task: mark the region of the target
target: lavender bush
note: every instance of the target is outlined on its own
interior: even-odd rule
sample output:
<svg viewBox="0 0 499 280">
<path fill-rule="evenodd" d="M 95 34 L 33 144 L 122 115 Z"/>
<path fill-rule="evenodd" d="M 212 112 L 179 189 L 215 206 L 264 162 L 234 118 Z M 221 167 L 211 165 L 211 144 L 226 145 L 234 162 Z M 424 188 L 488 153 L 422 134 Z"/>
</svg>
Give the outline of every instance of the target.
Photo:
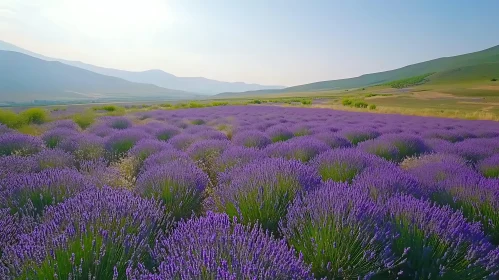
<svg viewBox="0 0 499 280">
<path fill-rule="evenodd" d="M 406 256 L 407 260 L 400 273 L 405 277 L 421 279 L 426 278 L 445 278 L 466 279 L 493 278 L 499 274 L 499 252 L 486 238 L 480 228 L 479 224 L 468 222 L 460 212 L 454 212 L 448 207 L 440 207 L 431 203 L 408 196 L 399 196 L 393 198 L 386 203 L 390 218 L 394 223 L 400 235 L 393 243 L 393 249 L 397 254 Z"/>
<path fill-rule="evenodd" d="M 0 181 L 0 208 L 5 207 L 10 208 L 12 212 L 16 212 L 36 216 L 40 216 L 47 206 L 59 203 L 70 197 L 91 187 L 88 180 L 81 174 L 72 169 L 49 169 L 39 173 L 24 174 L 15 176 L 11 176 Z"/>
<path fill-rule="evenodd" d="M 327 151 L 317 156 L 311 163 L 318 171 L 324 181 L 329 180 L 340 182 L 351 182 L 355 176 L 357 176 L 361 171 L 370 166 L 383 164 L 381 159 L 355 149 L 337 149 L 333 150 Z"/>
<path fill-rule="evenodd" d="M 287 222 L 283 230 L 285 236 L 290 244 L 303 255 L 305 262 L 311 264 L 315 278 L 334 279 L 344 279 L 369 278 L 386 272 L 392 269 L 400 260 L 396 261 L 391 249 L 392 239 L 395 239 L 395 235 L 390 225 L 383 222 L 383 209 L 371 201 L 367 195 L 358 189 L 352 188 L 347 185 L 330 181 L 320 188 L 311 192 L 303 198 L 298 197 L 290 208 L 287 215 Z"/>
<path fill-rule="evenodd" d="M 193 164 L 181 161 L 175 161 L 150 168 L 139 176 L 136 185 L 136 191 L 144 197 L 153 197 L 163 201 L 167 211 L 171 212 L 176 219 L 187 218 L 193 214 L 199 214 L 201 211 L 202 202 L 204 198 L 204 191 L 208 183 L 208 179 L 207 175 Z"/>
<path fill-rule="evenodd" d="M 42 150 L 44 146 L 43 141 L 39 138 L 32 136 L 16 133 L 6 133 L 0 136 L 0 155 L 13 155 L 13 154 L 22 156 L 29 155 L 36 153 Z"/>
<path fill-rule="evenodd" d="M 138 263 L 151 263 L 150 253 L 152 244 L 171 224 L 160 203 L 153 200 L 142 199 L 125 190 L 114 190 L 106 188 L 87 191 L 76 196 L 59 205 L 49 208 L 43 218 L 43 222 L 30 233 L 21 236 L 18 244 L 5 249 L 3 259 L 9 269 L 9 277 L 19 279 L 126 279 L 126 271 Z"/>
<path fill-rule="evenodd" d="M 275 239 L 267 234 L 257 225 L 249 227 L 243 226 L 233 221 L 225 214 L 216 214 L 209 212 L 206 217 L 196 218 L 180 223 L 170 236 L 158 242 L 156 253 L 162 261 L 157 274 L 147 275 L 146 279 L 270 279 L 313 279 L 309 269 L 303 262 L 300 257 L 296 257 L 293 249 L 289 249 L 285 241 Z"/>
<path fill-rule="evenodd" d="M 219 208 L 231 217 L 238 217 L 240 222 L 248 224 L 260 223 L 264 229 L 277 233 L 279 221 L 285 217 L 289 205 L 297 195 L 305 191 L 313 189 L 319 186 L 320 182 L 320 178 L 316 172 L 311 168 L 297 161 L 291 161 L 278 158 L 255 161 L 241 169 L 234 169 L 232 174 L 233 180 L 227 185 L 219 185 L 215 190 L 215 197 L 220 200 Z"/>
</svg>

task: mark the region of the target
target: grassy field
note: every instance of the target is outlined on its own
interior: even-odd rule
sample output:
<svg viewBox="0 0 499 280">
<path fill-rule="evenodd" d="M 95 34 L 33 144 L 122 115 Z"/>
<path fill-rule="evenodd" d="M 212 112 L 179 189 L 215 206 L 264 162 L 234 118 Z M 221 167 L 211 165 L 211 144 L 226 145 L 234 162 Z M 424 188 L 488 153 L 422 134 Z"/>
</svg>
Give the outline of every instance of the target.
<svg viewBox="0 0 499 280">
<path fill-rule="evenodd" d="M 474 79 L 459 80 L 459 74 L 454 77 L 448 73 L 438 73 L 438 75 L 430 75 L 425 83 L 407 88 L 394 88 L 388 84 L 350 90 L 336 90 L 309 92 L 298 92 L 267 95 L 246 96 L 243 94 L 236 98 L 222 99 L 227 102 L 251 102 L 251 100 L 258 100 L 265 104 L 277 104 L 285 106 L 305 106 L 354 111 L 367 111 L 379 113 L 387 113 L 455 118 L 491 120 L 499 121 L 499 81 L 493 81 L 489 78 L 485 79 L 481 73 L 485 72 L 476 70 Z M 343 100 L 360 101 L 367 103 L 368 108 L 360 108 L 343 104 Z M 312 105 L 305 105 L 293 102 L 301 99 L 312 99 Z M 369 105 L 375 105 L 375 108 L 369 109 Z M 487 67 L 479 67 L 483 70 Z"/>
<path fill-rule="evenodd" d="M 108 115 L 123 115 L 133 112 L 159 110 L 170 110 L 232 105 L 296 106 L 314 108 L 328 108 L 336 110 L 367 112 L 386 114 L 396 114 L 480 120 L 488 120 L 499 121 L 499 81 L 485 80 L 481 73 L 475 72 L 475 80 L 462 80 L 454 78 L 448 73 L 438 73 L 439 75 L 430 75 L 426 82 L 407 88 L 397 88 L 390 84 L 347 90 L 336 90 L 254 95 L 246 96 L 242 94 L 236 97 L 200 100 L 200 101 L 157 102 L 112 104 L 96 104 L 57 106 L 51 106 L 36 108 L 16 108 L 0 110 L 0 123 L 27 134 L 39 135 L 44 132 L 43 123 L 63 119 L 72 119 L 83 128 L 90 126 L 99 116 Z"/>
</svg>

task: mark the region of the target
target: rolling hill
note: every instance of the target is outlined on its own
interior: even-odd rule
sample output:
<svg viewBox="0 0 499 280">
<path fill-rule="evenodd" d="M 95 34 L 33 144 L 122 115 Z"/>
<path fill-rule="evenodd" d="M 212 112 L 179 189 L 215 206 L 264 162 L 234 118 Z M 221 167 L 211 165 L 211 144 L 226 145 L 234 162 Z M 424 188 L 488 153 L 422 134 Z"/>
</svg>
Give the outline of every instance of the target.
<svg viewBox="0 0 499 280">
<path fill-rule="evenodd" d="M 475 65 L 460 67 L 436 73 L 430 76 L 428 84 L 460 83 L 464 82 L 477 81 L 482 81 L 486 82 L 491 80 L 493 78 L 499 79 L 499 61 L 494 63 L 486 63 Z"/>
<path fill-rule="evenodd" d="M 263 90 L 259 91 L 245 92 L 244 95 L 254 95 L 280 93 L 303 92 L 334 90 L 356 88 L 364 87 L 386 83 L 391 81 L 409 78 L 422 75 L 429 73 L 436 73 L 429 79 L 438 78 L 438 73 L 455 70 L 456 71 L 461 71 L 460 78 L 466 79 L 465 74 L 476 75 L 468 67 L 494 63 L 499 63 L 499 45 L 482 51 L 457 56 L 440 58 L 407 66 L 398 69 L 376 73 L 368 74 L 353 78 L 318 82 L 285 88 L 286 89 L 267 91 Z M 229 92 L 219 94 L 220 97 L 238 96 L 238 93 Z M 485 65 L 480 69 L 482 71 L 496 67 L 495 65 Z M 464 69 L 462 71 L 457 69 Z"/>
<path fill-rule="evenodd" d="M 194 92 L 202 94 L 215 94 L 223 92 L 240 92 L 267 89 L 280 89 L 284 88 L 283 86 L 251 84 L 240 82 L 226 82 L 208 79 L 203 77 L 179 77 L 161 70 L 151 70 L 135 72 L 101 67 L 92 65 L 77 61 L 72 61 L 47 57 L 21 48 L 6 42 L 0 40 L 0 50 L 14 51 L 22 53 L 45 60 L 52 61 L 59 61 L 65 64 L 88 70 L 103 75 L 116 77 L 138 83 L 147 83 L 162 87 L 190 92 Z"/>
<path fill-rule="evenodd" d="M 47 61 L 17 52 L 7 51 L 0 51 L 0 102 L 15 102 L 35 100 L 97 99 L 102 98 L 153 98 L 180 99 L 195 98 L 196 95 L 182 91 L 168 89 L 149 84 L 135 83 L 118 78 L 99 74 L 55 61 Z"/>
</svg>

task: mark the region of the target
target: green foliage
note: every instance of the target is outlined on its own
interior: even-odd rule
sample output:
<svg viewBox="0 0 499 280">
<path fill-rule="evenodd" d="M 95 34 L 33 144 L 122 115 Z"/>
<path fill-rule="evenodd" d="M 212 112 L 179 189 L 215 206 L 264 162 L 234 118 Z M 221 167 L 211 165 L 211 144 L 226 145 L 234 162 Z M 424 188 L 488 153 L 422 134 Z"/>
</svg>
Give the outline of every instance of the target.
<svg viewBox="0 0 499 280">
<path fill-rule="evenodd" d="M 397 80 L 384 84 L 390 86 L 393 88 L 404 88 L 417 85 L 422 84 L 428 81 L 427 77 L 435 73 L 429 73 L 421 75 L 412 77 L 404 79 Z"/>
<path fill-rule="evenodd" d="M 47 111 L 40 108 L 31 108 L 16 114 L 15 112 L 8 110 L 0 110 L 0 123 L 4 124 L 10 128 L 15 128 L 20 129 L 18 128 L 24 127 L 31 124 L 43 124 L 49 120 L 49 114 Z"/>
<path fill-rule="evenodd" d="M 237 197 L 236 206 L 233 202 L 229 202 L 222 206 L 221 210 L 231 217 L 238 217 L 243 224 L 250 225 L 259 222 L 263 228 L 277 235 L 279 234 L 279 223 L 286 215 L 289 204 L 293 201 L 297 193 L 301 188 L 299 183 L 294 178 L 278 176 L 275 181 L 259 182 L 259 188 L 254 188 L 250 191 L 240 193 Z"/>
<path fill-rule="evenodd" d="M 197 102 L 189 102 L 188 104 L 188 108 L 202 108 L 207 106 Z"/>
<path fill-rule="evenodd" d="M 369 106 L 369 110 L 375 110 L 376 109 L 376 105 L 374 104 L 370 104 Z"/>
<path fill-rule="evenodd" d="M 343 99 L 342 101 L 342 105 L 346 106 L 350 106 L 354 103 L 353 102 L 351 99 Z"/>
<path fill-rule="evenodd" d="M 312 103 L 312 101 L 310 100 L 304 99 L 306 100 L 301 100 L 301 103 L 304 105 L 311 105 Z"/>
<path fill-rule="evenodd" d="M 110 150 L 110 155 L 109 155 L 111 160 L 119 160 L 119 159 L 124 157 L 129 150 L 135 145 L 136 141 L 131 139 L 128 139 L 124 138 L 126 139 L 121 139 L 118 141 L 112 144 Z"/>
<path fill-rule="evenodd" d="M 85 129 L 95 122 L 96 118 L 95 114 L 91 111 L 86 111 L 86 112 L 73 115 L 73 121 L 81 127 L 79 128 Z"/>
<path fill-rule="evenodd" d="M 499 166 L 488 166 L 486 167 L 482 167 L 478 170 L 486 177 L 489 178 L 499 178 Z"/>
<path fill-rule="evenodd" d="M 23 123 L 19 115 L 12 111 L 8 110 L 0 110 L 0 122 L 10 128 L 17 128 L 23 125 Z"/>
<path fill-rule="evenodd" d="M 499 80 L 496 78 L 492 78 L 491 81 L 495 82 L 495 81 Z"/>
<path fill-rule="evenodd" d="M 205 124 L 205 121 L 201 119 L 195 119 L 191 121 L 191 124 L 196 125 L 201 125 Z"/>
<path fill-rule="evenodd" d="M 211 106 L 226 106 L 230 103 L 226 102 L 215 101 L 211 103 Z"/>
<path fill-rule="evenodd" d="M 324 181 L 330 180 L 338 182 L 347 182 L 351 183 L 353 179 L 360 171 L 359 169 L 354 166 L 343 163 L 332 163 L 328 164 L 324 164 L 319 167 L 318 171 Z"/>
<path fill-rule="evenodd" d="M 255 100 L 249 101 L 248 104 L 261 104 L 262 102 L 263 101 L 257 99 Z"/>
<path fill-rule="evenodd" d="M 102 110 L 104 111 L 113 112 L 118 110 L 118 107 L 114 105 L 104 105 L 106 106 L 94 107 L 93 106 L 93 110 L 96 111 Z"/>
<path fill-rule="evenodd" d="M 354 107 L 359 108 L 367 108 L 368 106 L 369 105 L 365 102 L 361 101 L 355 101 L 353 104 Z"/>
<path fill-rule="evenodd" d="M 293 136 L 294 135 L 279 134 L 271 138 L 271 141 L 275 143 L 276 142 L 286 141 L 292 138 Z"/>
<path fill-rule="evenodd" d="M 365 96 L 366 98 L 378 96 L 391 96 L 394 94 L 380 94 L 370 93 Z"/>
<path fill-rule="evenodd" d="M 166 103 L 162 103 L 164 104 L 160 104 L 159 106 L 165 108 L 171 108 L 172 106 L 172 104 Z"/>
<path fill-rule="evenodd" d="M 407 248 L 410 248 L 406 254 L 407 260 L 402 269 L 415 273 L 418 277 L 410 278 L 427 279 L 439 279 L 431 276 L 439 275 L 442 265 L 441 260 L 448 264 L 446 274 L 450 277 L 444 277 L 443 279 L 478 279 L 482 277 L 472 277 L 468 274 L 472 271 L 478 272 L 479 268 L 472 267 L 470 263 L 466 261 L 465 257 L 468 244 L 464 241 L 460 246 L 461 252 L 460 257 L 452 256 L 446 258 L 448 250 L 457 250 L 455 249 L 449 249 L 451 245 L 447 242 L 435 234 L 429 234 L 420 228 L 414 225 L 414 221 L 402 215 L 393 216 L 395 226 L 400 235 L 394 242 L 393 250 L 398 255 L 403 255 Z"/>
<path fill-rule="evenodd" d="M 19 114 L 25 124 L 42 124 L 49 120 L 49 114 L 46 110 L 39 108 L 31 108 L 24 111 Z"/>
<path fill-rule="evenodd" d="M 65 111 L 68 109 L 64 107 L 57 107 L 55 108 L 54 108 L 50 111 L 53 112 L 61 111 Z"/>
</svg>

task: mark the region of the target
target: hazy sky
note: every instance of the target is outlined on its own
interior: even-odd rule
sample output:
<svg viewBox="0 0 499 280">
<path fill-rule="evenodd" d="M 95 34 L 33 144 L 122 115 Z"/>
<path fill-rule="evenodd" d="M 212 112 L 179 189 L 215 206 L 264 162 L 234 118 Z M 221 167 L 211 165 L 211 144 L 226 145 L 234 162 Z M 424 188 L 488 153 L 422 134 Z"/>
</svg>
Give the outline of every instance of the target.
<svg viewBox="0 0 499 280">
<path fill-rule="evenodd" d="M 81 61 L 101 66 L 131 70 L 161 69 L 178 76 L 198 76 L 227 81 L 239 81 L 266 84 L 294 85 L 318 81 L 357 76 L 366 73 L 392 69 L 430 59 L 480 50 L 499 44 L 499 0 L 459 0 L 341 0 L 302 0 L 171 0 L 0 0 L 0 39 L 47 56 Z"/>
</svg>

